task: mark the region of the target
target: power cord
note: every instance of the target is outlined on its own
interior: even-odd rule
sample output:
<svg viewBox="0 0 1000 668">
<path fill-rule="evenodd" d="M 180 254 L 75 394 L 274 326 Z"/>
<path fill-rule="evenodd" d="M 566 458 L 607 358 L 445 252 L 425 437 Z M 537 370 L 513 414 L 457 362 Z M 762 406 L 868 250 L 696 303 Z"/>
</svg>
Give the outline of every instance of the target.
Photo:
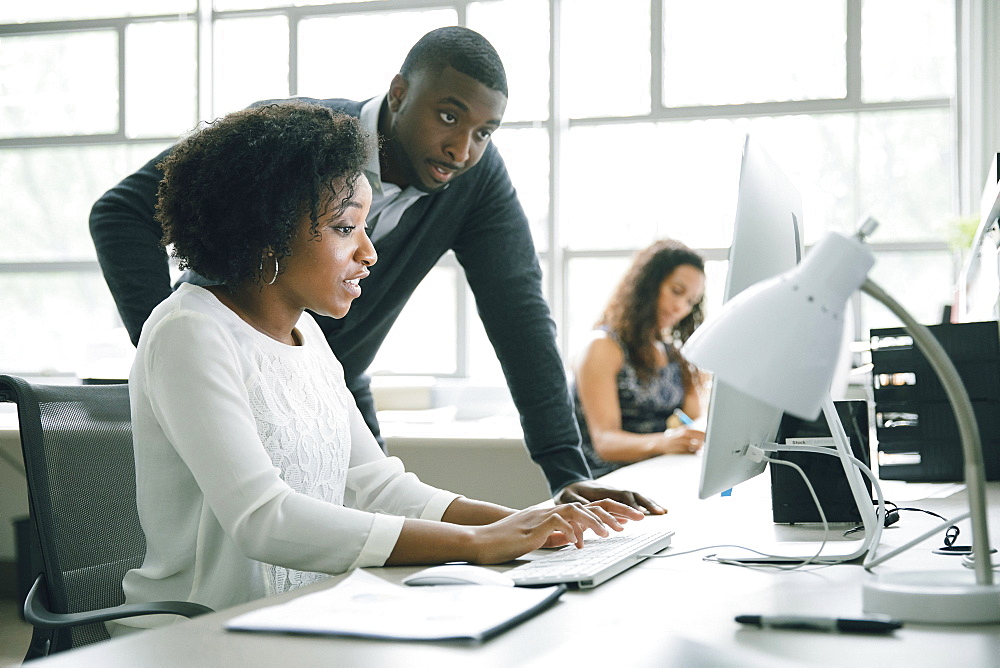
<svg viewBox="0 0 1000 668">
<path fill-rule="evenodd" d="M 816 553 L 791 565 L 785 565 L 778 563 L 749 563 L 734 559 L 720 558 L 715 554 L 705 556 L 702 560 L 728 565 L 733 565 L 748 568 L 788 571 L 799 570 L 811 565 L 825 566 L 841 563 L 844 559 L 821 559 L 822 552 L 828 541 L 830 529 L 826 516 L 815 490 L 804 471 L 800 466 L 790 461 L 769 458 L 763 450 L 758 448 L 751 454 L 761 461 L 789 466 L 798 472 L 812 497 L 820 516 L 824 529 L 823 539 Z M 783 559 L 778 555 L 774 555 L 751 548 L 737 545 L 723 544 L 702 547 L 681 552 L 673 552 L 662 554 L 640 555 L 651 558 L 665 558 L 712 549 L 725 547 L 742 549 L 765 558 Z"/>
<path fill-rule="evenodd" d="M 782 566 L 777 564 L 759 563 L 755 564 L 733 559 L 719 558 L 714 554 L 705 556 L 704 560 L 729 565 L 733 565 L 751 568 L 764 568 L 790 571 L 800 569 L 809 565 L 828 566 L 848 562 L 850 558 L 822 558 L 821 554 L 828 541 L 830 529 L 826 516 L 815 490 L 804 471 L 796 464 L 790 461 L 770 458 L 765 450 L 756 446 L 750 446 L 747 451 L 747 456 L 758 461 L 762 461 L 789 466 L 796 470 L 802 478 L 816 506 L 822 521 L 824 529 L 823 539 L 817 553 L 792 566 Z M 847 459 L 864 475 L 869 479 L 876 494 L 876 520 L 871 543 L 865 561 L 866 570 L 871 567 L 869 561 L 879 562 L 883 559 L 875 559 L 874 554 L 883 526 L 888 526 L 887 519 L 888 511 L 878 479 L 868 466 L 852 455 L 846 455 Z M 722 547 L 734 547 L 758 554 L 765 558 L 784 558 L 747 547 L 732 545 L 713 545 L 680 552 L 671 552 L 666 554 L 644 555 L 653 558 L 664 558 Z M 838 452 L 816 446 L 787 444 L 779 448 L 783 451 L 794 451 L 839 456 Z"/>
<path fill-rule="evenodd" d="M 885 501 L 886 511 L 883 527 L 890 527 L 899 521 L 900 517 L 899 513 L 904 511 L 911 512 L 921 512 L 947 522 L 948 518 L 927 509 L 911 507 L 901 507 L 891 501 Z M 943 537 L 943 547 L 935 549 L 935 553 L 946 554 L 965 554 L 972 550 L 970 545 L 955 545 L 961 530 L 953 523 L 946 530 Z M 858 525 L 844 532 L 844 536 L 863 530 L 864 526 Z"/>
</svg>

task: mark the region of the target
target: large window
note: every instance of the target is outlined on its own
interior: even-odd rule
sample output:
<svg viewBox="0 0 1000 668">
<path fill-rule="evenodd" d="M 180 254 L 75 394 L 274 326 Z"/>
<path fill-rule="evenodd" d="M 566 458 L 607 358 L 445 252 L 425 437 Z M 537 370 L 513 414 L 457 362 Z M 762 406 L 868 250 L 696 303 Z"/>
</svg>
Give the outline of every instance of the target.
<svg viewBox="0 0 1000 668">
<path fill-rule="evenodd" d="M 960 90 L 969 85 L 968 47 L 955 36 L 982 44 L 991 24 L 976 18 L 989 4 L 970 0 L 700 0 L 489 0 L 345 2 L 258 0 L 201 0 L 90 0 L 50 0 L 44 3 L 5 3 L 0 10 L 0 309 L 4 322 L 0 369 L 17 372 L 103 373 L 127 368 L 131 348 L 96 262 L 87 227 L 90 206 L 98 196 L 194 125 L 261 99 L 298 95 L 363 99 L 383 93 L 410 45 L 429 28 L 459 23 L 480 31 L 498 48 L 508 70 L 510 99 L 504 126 L 495 136 L 530 219 L 564 353 L 572 356 L 634 251 L 667 235 L 703 250 L 709 261 L 709 311 L 720 304 L 743 134 L 754 134 L 803 193 L 807 244 L 829 229 L 849 231 L 867 214 L 882 222 L 872 241 L 880 258 L 873 275 L 925 322 L 935 322 L 951 299 L 957 258 L 946 240 L 982 185 L 982 165 L 961 149 L 974 143 Z M 501 375 L 456 260 L 447 255 L 417 291 L 376 360 L 372 372 L 468 377 L 496 383 Z M 890 315 L 864 302 L 864 328 L 896 324 Z"/>
</svg>

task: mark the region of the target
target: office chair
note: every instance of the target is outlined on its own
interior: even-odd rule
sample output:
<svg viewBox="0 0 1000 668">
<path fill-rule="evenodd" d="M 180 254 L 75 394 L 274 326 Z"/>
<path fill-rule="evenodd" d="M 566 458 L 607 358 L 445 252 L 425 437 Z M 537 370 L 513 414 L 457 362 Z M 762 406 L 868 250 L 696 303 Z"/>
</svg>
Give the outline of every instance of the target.
<svg viewBox="0 0 1000 668">
<path fill-rule="evenodd" d="M 145 554 L 145 539 L 138 520 L 128 384 L 94 385 L 35 385 L 15 376 L 0 375 L 0 401 L 16 403 L 29 497 L 29 568 L 33 582 L 24 604 L 24 618 L 35 627 L 25 661 L 109 638 L 104 621 L 149 614 L 172 614 L 193 617 L 213 610 L 192 602 L 159 602 L 125 605 L 121 583 L 126 571 L 141 565 Z"/>
</svg>

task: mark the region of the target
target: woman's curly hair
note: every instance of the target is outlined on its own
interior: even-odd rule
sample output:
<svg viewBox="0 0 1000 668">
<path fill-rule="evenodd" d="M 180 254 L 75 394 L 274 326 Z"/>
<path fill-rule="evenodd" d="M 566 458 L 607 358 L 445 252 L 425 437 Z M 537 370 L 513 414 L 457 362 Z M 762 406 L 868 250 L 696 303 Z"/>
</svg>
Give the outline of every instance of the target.
<svg viewBox="0 0 1000 668">
<path fill-rule="evenodd" d="M 636 254 L 630 267 L 616 288 L 603 314 L 595 325 L 605 328 L 617 336 L 625 350 L 627 359 L 635 367 L 640 379 L 647 381 L 653 377 L 657 369 L 655 352 L 650 345 L 650 341 L 659 340 L 666 344 L 668 359 L 680 361 L 685 389 L 691 390 L 696 369 L 682 357 L 677 345 L 684 342 L 704 320 L 703 300 L 699 301 L 687 316 L 668 333 L 659 331 L 657 311 L 661 285 L 679 265 L 690 265 L 704 273 L 704 259 L 678 240 L 666 239 L 656 242 Z"/>
<path fill-rule="evenodd" d="M 334 202 L 340 211 L 354 195 L 355 187 L 369 154 L 369 141 L 356 119 L 316 104 L 292 101 L 244 109 L 216 120 L 180 142 L 158 166 L 165 174 L 159 186 L 156 218 L 164 228 L 163 245 L 171 244 L 182 268 L 189 268 L 209 279 L 235 287 L 246 282 L 260 282 L 273 268 L 261 266 L 263 255 L 272 253 L 279 261 L 290 254 L 290 244 L 303 215 L 309 215 L 315 235 L 318 219 Z M 339 193 L 334 186 L 337 179 L 345 179 Z"/>
</svg>

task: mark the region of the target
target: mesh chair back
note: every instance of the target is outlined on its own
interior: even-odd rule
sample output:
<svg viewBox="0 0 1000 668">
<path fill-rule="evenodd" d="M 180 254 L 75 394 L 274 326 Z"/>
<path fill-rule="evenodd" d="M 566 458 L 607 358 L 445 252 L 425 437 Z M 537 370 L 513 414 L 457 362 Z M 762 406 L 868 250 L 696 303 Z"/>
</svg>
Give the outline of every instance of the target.
<svg viewBox="0 0 1000 668">
<path fill-rule="evenodd" d="M 127 384 L 70 386 L 31 385 L 18 378 L 0 377 L 0 386 L 12 387 L 16 395 L 29 494 L 30 514 L 41 552 L 41 564 L 35 564 L 32 579 L 44 571 L 50 610 L 54 612 L 82 612 L 124 603 L 121 582 L 127 570 L 140 566 L 145 552 L 145 540 L 137 516 L 134 460 Z M 92 624 L 53 634 L 53 652 L 109 638 L 103 624 Z"/>
</svg>

